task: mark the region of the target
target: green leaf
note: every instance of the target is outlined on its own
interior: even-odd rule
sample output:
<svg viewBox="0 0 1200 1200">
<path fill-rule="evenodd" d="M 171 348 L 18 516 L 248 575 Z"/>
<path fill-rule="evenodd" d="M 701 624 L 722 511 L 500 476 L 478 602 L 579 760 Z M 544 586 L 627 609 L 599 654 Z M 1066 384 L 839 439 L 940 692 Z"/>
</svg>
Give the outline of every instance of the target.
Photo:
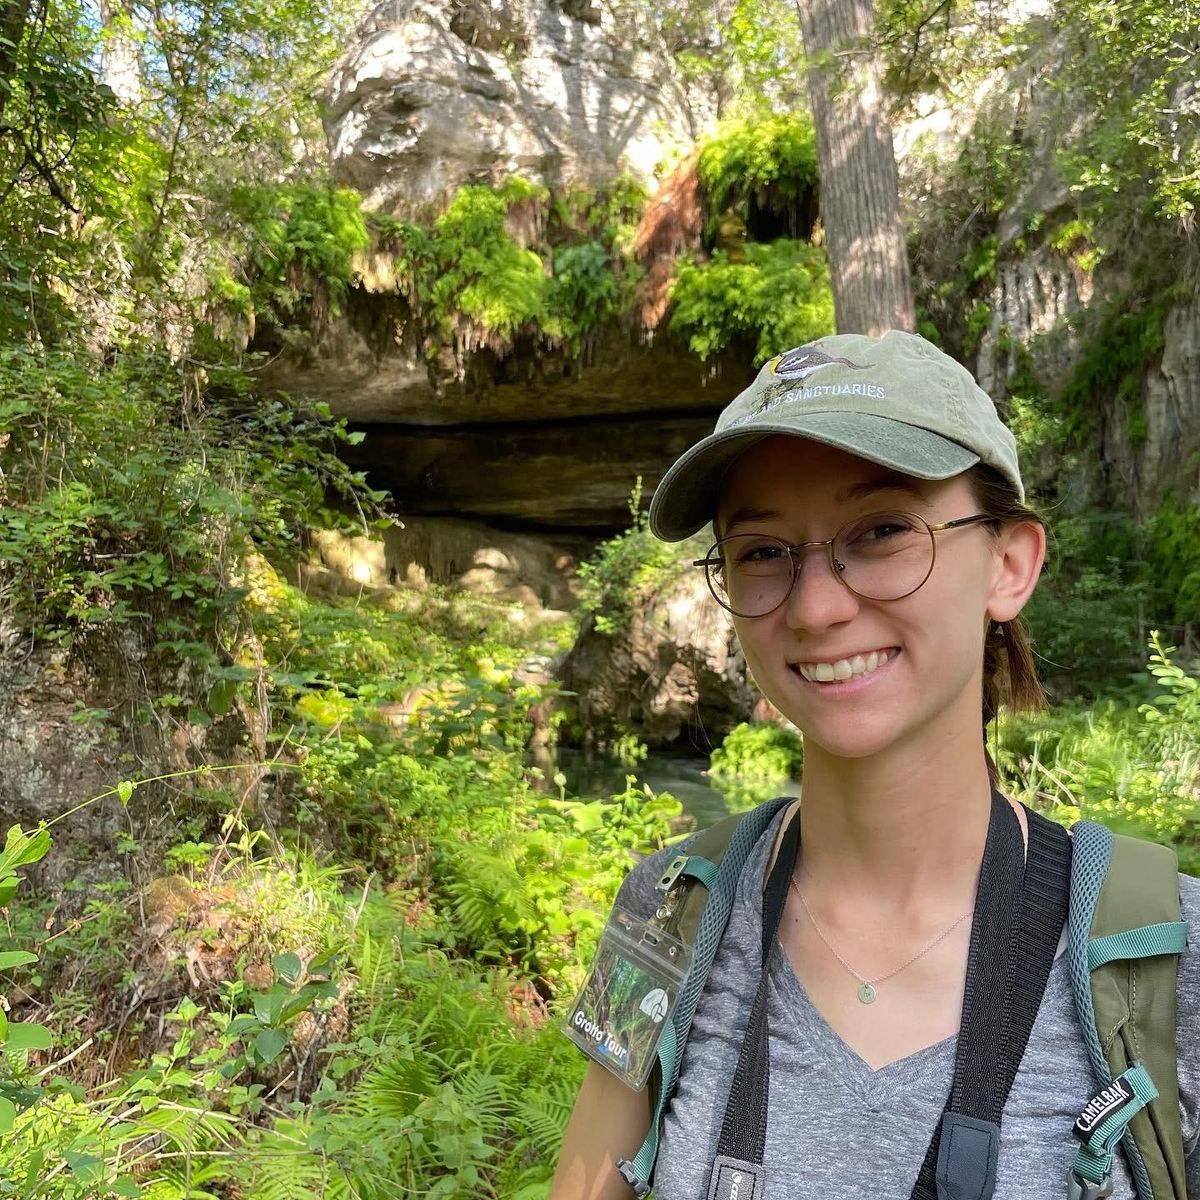
<svg viewBox="0 0 1200 1200">
<path fill-rule="evenodd" d="M 287 1044 L 288 1039 L 280 1030 L 270 1028 L 262 1030 L 254 1040 L 253 1047 L 256 1053 L 263 1063 L 270 1063 L 279 1055 Z"/>
<path fill-rule="evenodd" d="M 28 951 L 0 951 L 0 970 L 6 970 L 38 961 L 38 955 Z"/>
<path fill-rule="evenodd" d="M 8 1036 L 4 1046 L 5 1051 L 45 1050 L 52 1046 L 52 1037 L 49 1029 L 38 1024 L 23 1022 L 10 1022 L 8 1029 Z"/>
<path fill-rule="evenodd" d="M 74 1176 L 87 1183 L 97 1183 L 102 1182 L 105 1173 L 103 1160 L 95 1155 L 69 1150 L 65 1150 L 63 1156 Z"/>
<path fill-rule="evenodd" d="M 43 858 L 50 848 L 51 840 L 48 830 L 42 827 L 30 833 L 25 833 L 18 824 L 8 829 L 4 850 L 0 855 L 0 880 L 6 881 L 8 876 L 18 867 L 32 864 Z"/>
<path fill-rule="evenodd" d="M 273 957 L 272 963 L 276 978 L 288 984 L 293 985 L 297 984 L 301 977 L 303 968 L 301 960 L 298 955 L 293 952 L 286 952 Z"/>
<path fill-rule="evenodd" d="M 209 692 L 207 700 L 208 707 L 215 716 L 220 717 L 225 716 L 230 710 L 237 693 L 237 684 L 233 680 L 225 679 L 218 679 Z"/>
<path fill-rule="evenodd" d="M 136 786 L 135 782 L 131 780 L 122 780 L 117 783 L 116 788 L 119 800 L 123 806 L 128 806 Z"/>
<path fill-rule="evenodd" d="M 4 1134 L 8 1133 L 12 1130 L 16 1115 L 16 1109 L 14 1104 L 6 1098 L 0 1097 L 0 1134 Z"/>
<path fill-rule="evenodd" d="M 242 1014 L 230 1021 L 224 1032 L 231 1037 L 237 1037 L 249 1030 L 259 1028 L 262 1020 L 256 1016 L 248 1014 Z"/>
<path fill-rule="evenodd" d="M 253 1005 L 255 1013 L 259 1020 L 265 1024 L 270 1025 L 279 1020 L 285 1004 L 290 995 L 290 990 L 276 985 L 268 993 L 256 993 L 253 998 Z"/>
</svg>

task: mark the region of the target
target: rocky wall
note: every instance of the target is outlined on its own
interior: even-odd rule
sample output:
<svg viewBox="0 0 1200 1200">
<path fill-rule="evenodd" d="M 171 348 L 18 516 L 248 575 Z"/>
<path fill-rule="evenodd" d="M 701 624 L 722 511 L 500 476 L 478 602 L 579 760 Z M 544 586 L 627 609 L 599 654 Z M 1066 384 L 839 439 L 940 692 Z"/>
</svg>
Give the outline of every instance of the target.
<svg viewBox="0 0 1200 1200">
<path fill-rule="evenodd" d="M 431 207 L 466 183 L 492 183 L 513 174 L 551 186 L 608 182 L 622 170 L 649 184 L 663 159 L 694 141 L 705 116 L 677 82 L 670 59 L 652 52 L 590 0 L 454 0 L 381 3 L 363 23 L 336 67 L 323 96 L 333 170 L 339 180 L 359 190 L 372 209 L 400 213 Z"/>
</svg>

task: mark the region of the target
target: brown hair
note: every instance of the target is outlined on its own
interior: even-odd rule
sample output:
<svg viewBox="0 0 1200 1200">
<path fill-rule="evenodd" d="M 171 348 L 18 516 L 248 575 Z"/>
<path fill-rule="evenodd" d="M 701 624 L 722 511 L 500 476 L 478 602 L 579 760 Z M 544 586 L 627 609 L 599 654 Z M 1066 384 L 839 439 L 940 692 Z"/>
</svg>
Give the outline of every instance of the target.
<svg viewBox="0 0 1200 1200">
<path fill-rule="evenodd" d="M 1038 711 L 1047 707 L 1046 695 L 1038 678 L 1032 650 L 1023 620 L 1019 616 L 1008 622 L 991 622 L 986 635 L 984 651 L 982 720 L 985 728 L 996 716 L 1002 703 L 1012 709 Z M 1032 521 L 1044 526 L 1043 518 L 1020 500 L 1012 483 L 993 468 L 980 463 L 968 471 L 967 476 L 980 512 L 988 514 L 999 525 L 1015 522 Z"/>
</svg>

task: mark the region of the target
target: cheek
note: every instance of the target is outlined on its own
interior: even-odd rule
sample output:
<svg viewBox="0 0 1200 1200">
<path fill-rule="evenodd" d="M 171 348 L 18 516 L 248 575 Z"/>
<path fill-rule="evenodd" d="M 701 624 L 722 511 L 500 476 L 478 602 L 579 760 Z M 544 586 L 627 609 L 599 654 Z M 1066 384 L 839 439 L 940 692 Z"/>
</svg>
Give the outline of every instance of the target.
<svg viewBox="0 0 1200 1200">
<path fill-rule="evenodd" d="M 981 563 L 979 570 L 943 577 L 931 588 L 927 584 L 933 617 L 923 622 L 928 638 L 948 656 L 962 656 L 966 665 L 974 667 L 977 659 L 981 663 L 988 618 L 988 586 L 990 577 Z"/>
<path fill-rule="evenodd" d="M 733 617 L 733 626 L 738 642 L 751 674 L 760 685 L 772 660 L 782 660 L 782 634 L 774 629 L 769 618 L 751 620 Z"/>
<path fill-rule="evenodd" d="M 732 617 L 732 622 L 735 635 L 744 657 L 750 662 L 757 657 L 758 633 L 754 622 L 749 622 L 742 618 Z"/>
</svg>

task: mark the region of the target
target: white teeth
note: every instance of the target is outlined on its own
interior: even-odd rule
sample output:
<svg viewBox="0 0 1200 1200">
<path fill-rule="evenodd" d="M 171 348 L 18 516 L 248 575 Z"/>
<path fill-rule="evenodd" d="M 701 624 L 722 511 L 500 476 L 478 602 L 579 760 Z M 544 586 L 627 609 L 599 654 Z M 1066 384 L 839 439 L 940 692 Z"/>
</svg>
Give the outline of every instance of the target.
<svg viewBox="0 0 1200 1200">
<path fill-rule="evenodd" d="M 873 652 L 866 655 L 856 655 L 849 659 L 838 660 L 832 663 L 826 662 L 811 664 L 797 664 L 797 668 L 805 679 L 811 682 L 822 682 L 843 681 L 869 674 L 889 661 L 890 655 L 887 651 Z"/>
</svg>

